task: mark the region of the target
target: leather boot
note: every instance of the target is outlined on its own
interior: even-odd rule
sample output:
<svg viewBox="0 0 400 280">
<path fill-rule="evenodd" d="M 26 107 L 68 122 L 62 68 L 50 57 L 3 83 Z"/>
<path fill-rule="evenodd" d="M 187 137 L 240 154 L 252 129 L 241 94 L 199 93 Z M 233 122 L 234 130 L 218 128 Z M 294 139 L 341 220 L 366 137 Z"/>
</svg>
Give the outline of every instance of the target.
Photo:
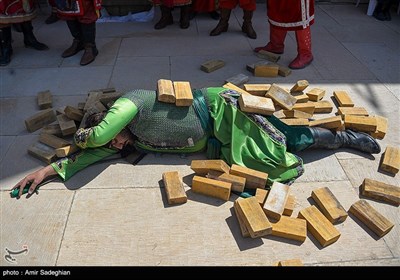
<svg viewBox="0 0 400 280">
<path fill-rule="evenodd" d="M 49 48 L 48 46 L 40 42 L 39 43 L 33 33 L 33 28 L 32 23 L 31 21 L 28 21 L 20 23 L 20 26 L 22 30 L 24 37 L 24 41 L 25 47 L 30 48 L 31 48 L 42 51 L 43 50 L 48 50 Z"/>
<path fill-rule="evenodd" d="M 253 52 L 258 52 L 262 50 L 270 52 L 277 54 L 283 54 L 284 52 L 284 43 L 287 33 L 287 31 L 283 29 L 276 28 L 276 27 L 270 24 L 270 39 L 269 43 L 265 46 L 261 47 L 256 47 Z"/>
<path fill-rule="evenodd" d="M 309 127 L 310 130 L 313 136 L 315 143 L 308 148 L 338 149 L 339 148 L 349 148 L 357 150 L 371 154 L 375 154 L 380 153 L 381 149 L 379 144 L 373 137 L 366 133 L 361 132 L 357 132 L 349 129 L 342 131 L 333 132 L 328 129 L 317 127 Z"/>
<path fill-rule="evenodd" d="M 81 24 L 82 36 L 83 34 L 84 50 L 85 50 L 80 61 L 80 65 L 84 66 L 94 61 L 96 56 L 98 55 L 98 50 L 95 43 L 96 29 L 96 24 L 94 21 L 93 23 L 85 24 Z"/>
<path fill-rule="evenodd" d="M 210 32 L 210 36 L 217 36 L 221 34 L 223 32 L 227 32 L 229 25 L 229 20 L 231 12 L 231 10 L 229 9 L 221 9 L 220 18 L 219 22 L 215 28 Z"/>
<path fill-rule="evenodd" d="M 67 25 L 73 38 L 73 42 L 71 46 L 65 50 L 64 51 L 61 56 L 64 58 L 70 57 L 76 54 L 80 51 L 84 49 L 83 42 L 83 37 L 81 28 L 81 24 L 78 21 L 74 20 L 67 20 Z"/>
<path fill-rule="evenodd" d="M 173 23 L 173 19 L 171 11 L 172 11 L 172 8 L 167 7 L 163 5 L 160 6 L 161 12 L 161 19 L 155 24 L 154 28 L 158 30 L 158 29 L 162 29 L 169 25 L 172 25 Z"/>
<path fill-rule="evenodd" d="M 297 30 L 296 29 L 296 34 L 297 48 L 298 54 L 296 58 L 289 64 L 289 68 L 294 69 L 300 69 L 304 68 L 310 64 L 313 60 L 313 56 L 311 50 L 311 36 L 310 27 L 305 28 L 307 29 Z"/>
<path fill-rule="evenodd" d="M 257 37 L 257 35 L 254 29 L 253 28 L 252 23 L 253 11 L 243 10 L 243 19 L 242 32 L 244 32 L 248 37 L 252 39 L 256 39 Z"/>
<path fill-rule="evenodd" d="M 11 58 L 13 51 L 11 43 L 12 39 L 11 34 L 11 26 L 6 27 L 0 28 L 0 66 L 5 66 L 9 64 L 11 60 Z"/>
<path fill-rule="evenodd" d="M 190 5 L 184 5 L 186 6 L 181 6 L 180 15 L 180 27 L 181 29 L 185 29 L 189 28 L 190 24 Z"/>
<path fill-rule="evenodd" d="M 384 2 L 382 1 L 378 1 L 375 7 L 373 14 L 373 16 L 377 19 L 381 21 L 383 21 L 387 19 L 387 17 L 384 12 L 383 10 Z"/>
</svg>

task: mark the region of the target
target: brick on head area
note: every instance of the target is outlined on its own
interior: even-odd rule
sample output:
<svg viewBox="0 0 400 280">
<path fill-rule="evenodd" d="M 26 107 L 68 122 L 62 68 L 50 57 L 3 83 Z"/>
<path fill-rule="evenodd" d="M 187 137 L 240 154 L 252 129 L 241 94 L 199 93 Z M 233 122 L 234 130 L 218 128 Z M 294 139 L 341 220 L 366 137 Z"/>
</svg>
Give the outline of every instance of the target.
<svg viewBox="0 0 400 280">
<path fill-rule="evenodd" d="M 183 185 L 181 178 L 178 171 L 170 171 L 168 172 L 164 172 L 162 175 L 163 181 L 165 188 L 165 190 L 167 197 L 168 204 L 182 204 L 187 202 L 187 196 L 185 191 Z"/>
<path fill-rule="evenodd" d="M 400 206 L 400 187 L 398 186 L 388 184 L 368 178 L 365 178 L 360 188 L 360 194 L 365 197 L 372 198 L 379 201 L 385 202 L 391 204 L 395 206 Z"/>
<path fill-rule="evenodd" d="M 346 211 L 338 200 L 334 195 L 329 188 L 323 187 L 313 190 L 311 196 L 317 204 L 319 208 L 325 216 L 332 224 L 336 224 L 345 221 L 348 215 Z"/>
<path fill-rule="evenodd" d="M 221 172 L 228 173 L 229 175 L 230 168 L 228 164 L 224 161 L 220 159 L 216 160 L 192 160 L 191 163 L 191 169 L 198 175 L 206 176 L 205 175 L 211 170 L 219 171 Z"/>
<path fill-rule="evenodd" d="M 275 111 L 275 107 L 273 102 L 272 99 L 265 97 L 249 95 L 240 95 L 238 101 L 240 108 L 241 111 L 249 113 L 254 113 L 264 115 L 272 115 Z"/>
<path fill-rule="evenodd" d="M 387 234 L 395 225 L 380 213 L 365 200 L 361 199 L 353 204 L 348 211 L 362 222 L 370 229 L 380 238 Z"/>
<path fill-rule="evenodd" d="M 237 165 L 238 164 L 232 164 L 229 173 L 230 174 L 246 178 L 246 183 L 245 187 L 248 188 L 253 189 L 260 188 L 265 189 L 266 183 L 267 183 L 268 175 L 267 173 L 256 170 L 249 168 Z"/>
<path fill-rule="evenodd" d="M 298 218 L 305 219 L 307 222 L 307 229 L 315 238 L 319 242 L 322 247 L 325 247 L 337 241 L 341 234 L 325 216 L 318 210 L 316 206 L 312 205 L 299 211 Z"/>
<path fill-rule="evenodd" d="M 389 145 L 388 145 L 385 150 L 381 157 L 380 169 L 389 173 L 394 174 L 398 173 L 400 168 L 400 147 L 396 147 Z"/>
<path fill-rule="evenodd" d="M 249 233 L 252 238 L 255 238 L 267 235 L 272 233 L 272 227 L 269 221 L 263 211 L 256 198 L 253 195 L 252 197 L 241 199 L 236 200 L 238 208 L 237 209 L 244 222 Z"/>
<path fill-rule="evenodd" d="M 174 105 L 179 106 L 187 107 L 192 105 L 193 103 L 193 96 L 191 87 L 190 82 L 186 81 L 173 81 L 175 96 L 176 100 Z"/>
<path fill-rule="evenodd" d="M 287 110 L 291 110 L 293 106 L 297 101 L 297 99 L 290 94 L 287 90 L 273 83 L 265 96 L 271 98 L 274 102 L 274 103 Z"/>
<path fill-rule="evenodd" d="M 196 193 L 202 194 L 208 196 L 218 198 L 227 201 L 229 200 L 231 189 L 231 183 L 229 183 L 217 180 L 207 178 L 199 176 L 194 176 L 192 182 L 192 191 Z"/>
<path fill-rule="evenodd" d="M 157 87 L 158 101 L 168 103 L 175 103 L 176 101 L 175 93 L 173 83 L 171 80 L 163 79 L 159 79 L 157 83 Z"/>
</svg>

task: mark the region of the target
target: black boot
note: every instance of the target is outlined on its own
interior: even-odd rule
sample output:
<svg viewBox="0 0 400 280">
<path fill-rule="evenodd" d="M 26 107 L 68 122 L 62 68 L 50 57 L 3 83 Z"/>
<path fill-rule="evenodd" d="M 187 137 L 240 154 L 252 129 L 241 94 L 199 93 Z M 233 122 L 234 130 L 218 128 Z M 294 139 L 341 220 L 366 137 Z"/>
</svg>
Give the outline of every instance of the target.
<svg viewBox="0 0 400 280">
<path fill-rule="evenodd" d="M 64 51 L 61 56 L 65 58 L 72 56 L 76 54 L 80 51 L 84 49 L 83 42 L 83 38 L 80 21 L 79 22 L 75 20 L 67 20 L 67 25 L 73 38 L 73 42 L 71 46 L 65 50 Z"/>
<path fill-rule="evenodd" d="M 11 34 L 11 26 L 6 27 L 0 28 L 0 52 L 1 56 L 0 57 L 0 66 L 5 66 L 9 64 L 11 60 L 11 58 L 13 51 L 11 43 L 12 39 Z"/>
<path fill-rule="evenodd" d="M 215 28 L 210 32 L 210 36 L 217 36 L 221 34 L 223 32 L 227 32 L 229 25 L 229 20 L 231 12 L 231 10 L 229 9 L 221 9 L 220 19 L 219 22 Z"/>
<path fill-rule="evenodd" d="M 32 23 L 31 21 L 21 22 L 20 24 L 24 37 L 24 41 L 25 47 L 30 48 L 31 48 L 42 51 L 43 50 L 48 50 L 49 48 L 48 46 L 38 41 L 37 40 L 33 33 L 33 28 Z"/>
<path fill-rule="evenodd" d="M 183 29 L 187 29 L 190 25 L 190 5 L 184 5 L 186 6 L 181 6 L 180 15 L 180 28 Z"/>
<path fill-rule="evenodd" d="M 313 136 L 315 143 L 308 148 L 336 149 L 341 148 L 350 148 L 354 149 L 371 154 L 375 154 L 380 153 L 381 149 L 379 144 L 377 142 L 373 137 L 365 133 L 361 132 L 356 132 L 348 129 L 341 131 L 333 132 L 329 130 L 324 128 L 314 127 L 309 127 L 310 130 Z"/>
<path fill-rule="evenodd" d="M 81 24 L 83 38 L 84 46 L 84 50 L 85 50 L 80 61 L 80 65 L 84 66 L 94 61 L 96 56 L 98 55 L 98 50 L 95 43 L 96 29 L 96 23 L 94 22 L 95 23 L 85 24 Z"/>
<path fill-rule="evenodd" d="M 252 23 L 253 11 L 243 10 L 243 19 L 242 32 L 246 33 L 248 37 L 252 39 L 256 39 L 257 37 L 257 35 L 254 29 L 253 28 Z"/>
<path fill-rule="evenodd" d="M 387 18 L 384 12 L 383 11 L 383 4 L 384 2 L 380 0 L 381 1 L 378 1 L 373 13 L 373 16 L 377 19 L 381 21 L 383 21 L 387 19 Z"/>
<path fill-rule="evenodd" d="M 173 20 L 172 13 L 171 14 L 172 9 L 163 5 L 160 6 L 160 7 L 162 15 L 161 14 L 161 19 L 155 24 L 154 28 L 158 30 L 158 29 L 162 29 L 169 25 L 171 25 L 173 24 Z"/>
</svg>

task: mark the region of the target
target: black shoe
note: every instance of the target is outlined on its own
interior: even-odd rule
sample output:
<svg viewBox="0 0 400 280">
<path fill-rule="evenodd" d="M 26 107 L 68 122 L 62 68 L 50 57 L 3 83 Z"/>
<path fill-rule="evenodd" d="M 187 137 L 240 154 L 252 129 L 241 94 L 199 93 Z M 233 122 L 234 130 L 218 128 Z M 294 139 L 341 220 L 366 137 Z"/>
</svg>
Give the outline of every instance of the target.
<svg viewBox="0 0 400 280">
<path fill-rule="evenodd" d="M 56 13 L 52 13 L 45 21 L 46 24 L 51 24 L 57 22 L 59 19 Z"/>
<path fill-rule="evenodd" d="M 209 12 L 210 17 L 215 20 L 219 20 L 220 18 L 220 14 L 218 12 L 214 11 L 213 12 Z"/>
<path fill-rule="evenodd" d="M 386 14 L 381 11 L 379 12 L 374 12 L 373 15 L 375 18 L 381 21 L 383 21 L 388 20 Z"/>
<path fill-rule="evenodd" d="M 44 44 L 37 41 L 38 40 L 35 40 L 31 41 L 24 41 L 25 47 L 29 48 L 33 48 L 33 49 L 41 51 L 46 50 L 50 49 L 49 48 L 48 46 Z"/>
</svg>

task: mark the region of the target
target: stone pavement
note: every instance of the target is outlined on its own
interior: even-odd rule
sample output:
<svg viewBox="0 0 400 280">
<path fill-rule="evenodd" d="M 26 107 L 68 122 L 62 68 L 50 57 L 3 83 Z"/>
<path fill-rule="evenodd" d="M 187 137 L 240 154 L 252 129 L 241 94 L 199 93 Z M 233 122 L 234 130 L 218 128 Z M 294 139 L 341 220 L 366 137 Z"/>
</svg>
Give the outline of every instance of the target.
<svg viewBox="0 0 400 280">
<path fill-rule="evenodd" d="M 0 69 L 0 205 L 1 211 L 0 266 L 269 266 L 280 260 L 300 258 L 306 266 L 400 266 L 400 212 L 398 207 L 371 200 L 367 200 L 396 225 L 383 239 L 376 236 L 351 215 L 342 223 L 334 226 L 342 233 L 338 241 L 323 249 L 309 232 L 305 242 L 301 243 L 271 236 L 254 239 L 242 237 L 233 209 L 234 194 L 227 202 L 193 193 L 190 188 L 193 173 L 190 167 L 191 160 L 205 158 L 204 153 L 184 157 L 177 155 L 148 155 L 134 167 L 121 158 L 97 164 L 82 171 L 65 183 L 56 180 L 41 188 L 38 195 L 18 200 L 9 198 L 9 189 L 26 175 L 45 164 L 27 154 L 27 147 L 37 141 L 40 130 L 30 134 L 25 128 L 24 120 L 38 111 L 36 100 L 37 92 L 49 90 L 53 93 L 53 108 L 77 104 L 84 101 L 89 90 L 112 87 L 122 91 L 138 88 L 155 89 L 158 78 L 189 81 L 193 88 L 222 85 L 225 79 L 240 73 L 248 75 L 251 83 L 273 83 L 290 88 L 297 80 L 307 79 L 312 87 L 326 88 L 326 99 L 330 99 L 334 90 L 347 90 L 356 105 L 366 108 L 371 115 L 380 115 L 389 119 L 388 134 L 380 142 L 383 152 L 387 145 L 400 146 L 400 17 L 393 12 L 393 20 L 382 22 L 366 15 L 367 5 L 341 4 L 319 4 L 316 8 L 316 20 L 312 28 L 314 59 L 312 65 L 302 70 L 293 71 L 288 77 L 267 78 L 253 77 L 246 69 L 246 65 L 261 60 L 251 51 L 254 47 L 266 44 L 269 36 L 265 5 L 259 3 L 254 19 L 254 26 L 259 35 L 256 40 L 247 39 L 241 31 L 242 12 L 238 8 L 232 15 L 228 32 L 216 37 L 207 35 L 217 22 L 205 15 L 198 15 L 187 30 L 181 30 L 177 23 L 162 30 L 154 30 L 153 25 L 160 16 L 157 10 L 153 22 L 97 23 L 97 42 L 100 53 L 94 63 L 84 67 L 79 66 L 80 54 L 65 60 L 59 55 L 72 41 L 65 23 L 61 21 L 45 26 L 44 21 L 49 11 L 45 8 L 34 22 L 36 38 L 49 45 L 50 50 L 41 52 L 23 47 L 22 34 L 14 32 L 14 55 L 10 64 Z M 305 173 L 291 186 L 291 191 L 296 197 L 294 216 L 303 208 L 315 203 L 310 198 L 312 189 L 328 186 L 347 211 L 359 197 L 359 187 L 366 177 L 399 186 L 399 174 L 392 175 L 378 171 L 381 154 L 370 156 L 350 150 L 342 149 L 335 152 L 318 150 L 301 153 L 305 163 Z M 162 182 L 162 172 L 178 170 L 183 177 L 188 198 L 187 204 L 168 206 Z M 294 33 L 289 31 L 285 52 L 278 63 L 286 65 L 297 55 Z M 205 73 L 200 70 L 200 64 L 211 59 L 223 59 L 226 63 L 226 67 L 211 73 Z M 15 252 L 23 249 L 26 244 L 29 252 L 15 256 L 13 264 L 5 257 L 7 249 Z M 179 11 L 174 11 L 176 22 Z"/>
</svg>

